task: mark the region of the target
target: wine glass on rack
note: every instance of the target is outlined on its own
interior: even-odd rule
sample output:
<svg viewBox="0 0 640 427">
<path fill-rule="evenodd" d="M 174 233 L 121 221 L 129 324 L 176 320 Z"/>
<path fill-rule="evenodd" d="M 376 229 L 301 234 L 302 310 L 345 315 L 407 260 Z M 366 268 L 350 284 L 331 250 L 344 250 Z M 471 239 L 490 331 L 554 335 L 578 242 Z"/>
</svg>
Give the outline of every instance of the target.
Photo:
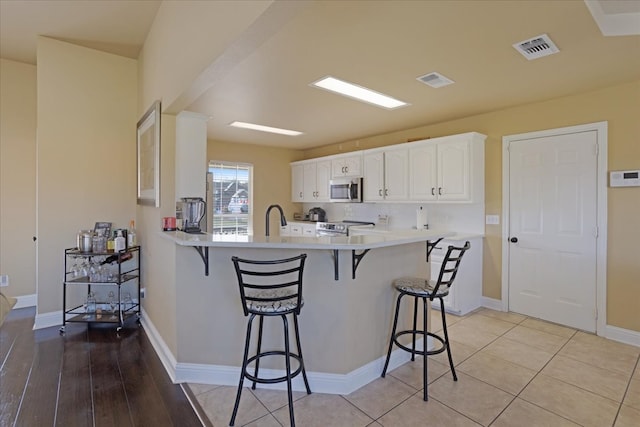
<svg viewBox="0 0 640 427">
<path fill-rule="evenodd" d="M 116 299 L 114 291 L 110 291 L 108 294 L 108 302 L 111 309 L 112 315 L 109 319 L 114 320 L 118 318 L 116 315 L 116 307 L 118 303 Z"/>
</svg>

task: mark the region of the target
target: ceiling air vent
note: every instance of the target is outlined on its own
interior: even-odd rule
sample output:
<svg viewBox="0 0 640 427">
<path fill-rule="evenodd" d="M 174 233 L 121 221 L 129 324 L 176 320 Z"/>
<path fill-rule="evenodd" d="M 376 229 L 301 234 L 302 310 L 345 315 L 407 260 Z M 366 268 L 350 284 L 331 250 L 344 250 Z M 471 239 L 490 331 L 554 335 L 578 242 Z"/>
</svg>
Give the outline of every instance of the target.
<svg viewBox="0 0 640 427">
<path fill-rule="evenodd" d="M 434 88 L 439 88 L 453 83 L 455 82 L 442 75 L 436 72 L 433 72 L 419 77 L 416 79 Z"/>
<path fill-rule="evenodd" d="M 528 40 L 513 44 L 513 47 L 525 57 L 529 60 L 535 59 L 554 54 L 560 51 L 547 34 L 542 34 L 544 35 L 537 36 Z"/>
</svg>

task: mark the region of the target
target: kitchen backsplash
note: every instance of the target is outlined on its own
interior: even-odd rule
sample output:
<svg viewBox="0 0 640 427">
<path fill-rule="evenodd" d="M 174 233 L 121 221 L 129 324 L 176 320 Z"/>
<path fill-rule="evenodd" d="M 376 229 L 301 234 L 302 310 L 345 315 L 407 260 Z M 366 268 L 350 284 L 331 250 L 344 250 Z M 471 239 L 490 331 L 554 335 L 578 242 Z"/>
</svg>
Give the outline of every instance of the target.
<svg viewBox="0 0 640 427">
<path fill-rule="evenodd" d="M 321 203 L 315 204 L 303 203 L 303 208 L 305 212 L 314 207 L 320 207 L 325 210 L 329 221 L 354 220 L 378 222 L 378 215 L 387 215 L 389 219 L 389 226 L 395 228 L 416 228 L 416 211 L 421 205 L 426 212 L 430 229 L 445 229 L 465 233 L 484 233 L 484 204 L 473 204 L 393 203 Z"/>
</svg>

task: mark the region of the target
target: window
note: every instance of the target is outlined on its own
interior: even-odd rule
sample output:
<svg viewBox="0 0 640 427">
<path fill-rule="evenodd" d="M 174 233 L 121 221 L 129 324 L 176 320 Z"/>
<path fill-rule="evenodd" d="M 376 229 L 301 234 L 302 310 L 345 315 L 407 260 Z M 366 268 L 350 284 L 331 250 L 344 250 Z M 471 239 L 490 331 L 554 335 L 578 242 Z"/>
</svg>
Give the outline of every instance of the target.
<svg viewBox="0 0 640 427">
<path fill-rule="evenodd" d="M 252 234 L 252 174 L 253 166 L 248 164 L 212 161 L 209 165 L 208 174 L 208 197 L 207 206 L 212 219 L 209 232 L 213 234 L 232 234 L 243 235 Z"/>
</svg>

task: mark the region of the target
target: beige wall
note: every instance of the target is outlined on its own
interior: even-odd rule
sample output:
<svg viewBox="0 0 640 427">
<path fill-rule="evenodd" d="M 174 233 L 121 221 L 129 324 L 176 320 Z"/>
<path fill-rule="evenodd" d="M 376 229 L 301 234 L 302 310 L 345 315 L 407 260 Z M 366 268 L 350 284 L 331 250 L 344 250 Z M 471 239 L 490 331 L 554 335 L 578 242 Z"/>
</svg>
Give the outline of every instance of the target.
<svg viewBox="0 0 640 427">
<path fill-rule="evenodd" d="M 236 2 L 205 1 L 197 2 L 185 2 L 173 1 L 163 2 L 158 11 L 139 58 L 141 70 L 139 78 L 140 91 L 139 96 L 140 104 L 137 112 L 141 115 L 157 98 L 163 100 L 163 111 L 167 110 L 176 99 L 188 91 L 198 76 L 271 5 L 272 1 L 253 1 Z M 177 114 L 181 109 L 171 112 Z"/>
<path fill-rule="evenodd" d="M 63 249 L 75 246 L 75 235 L 80 228 L 93 228 L 96 221 L 109 221 L 116 227 L 127 227 L 130 219 L 134 218 L 136 202 L 136 140 L 135 133 L 137 98 L 137 61 L 46 38 L 40 36 L 38 43 L 37 89 L 38 93 L 37 114 L 38 142 L 37 162 L 38 256 L 38 313 L 54 312 L 62 308 Z"/>
<path fill-rule="evenodd" d="M 298 160 L 302 157 L 302 151 L 279 148 L 274 148 L 248 144 L 240 144 L 209 140 L 207 152 L 208 160 L 250 163 L 254 165 L 253 186 L 253 201 L 254 235 L 265 235 L 265 223 L 264 216 L 268 206 L 275 203 L 281 205 L 287 218 L 291 221 L 294 212 L 300 211 L 300 204 L 291 203 L 291 175 L 289 163 Z M 279 228 L 278 216 L 274 212 L 271 216 L 270 227 L 271 233 Z"/>
<path fill-rule="evenodd" d="M 36 66 L 0 59 L 0 274 L 9 275 L 10 286 L 1 290 L 12 297 L 36 294 L 35 265 L 35 244 L 31 238 L 36 235 L 36 212 L 35 208 L 36 180 L 35 158 L 36 154 Z"/>
<path fill-rule="evenodd" d="M 310 158 L 404 142 L 412 139 L 441 136 L 472 131 L 476 131 L 488 135 L 485 145 L 485 196 L 486 214 L 502 214 L 502 136 L 602 121 L 608 121 L 608 170 L 638 169 L 640 165 L 640 80 L 601 90 L 503 110 L 433 125 L 330 145 L 305 152 L 305 158 Z M 630 188 L 608 188 L 608 197 L 607 320 L 607 324 L 640 332 L 640 288 L 638 282 L 640 275 L 640 259 L 636 245 L 640 238 L 640 187 Z M 501 298 L 502 239 L 501 226 L 487 225 L 484 252 L 483 295 L 497 299 Z"/>
</svg>

